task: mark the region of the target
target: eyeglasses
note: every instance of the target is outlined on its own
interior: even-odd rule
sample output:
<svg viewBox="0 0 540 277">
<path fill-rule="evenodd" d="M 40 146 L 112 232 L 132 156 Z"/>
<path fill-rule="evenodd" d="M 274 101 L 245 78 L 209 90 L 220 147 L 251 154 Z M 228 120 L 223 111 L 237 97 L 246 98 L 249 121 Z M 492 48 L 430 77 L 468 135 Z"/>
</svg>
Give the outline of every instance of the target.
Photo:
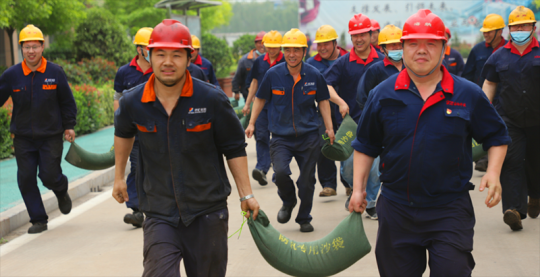
<svg viewBox="0 0 540 277">
<path fill-rule="evenodd" d="M 35 51 L 41 47 L 42 46 L 34 46 L 30 47 L 26 46 L 28 47 L 22 47 L 22 49 L 26 51 L 30 51 L 31 49 Z"/>
<path fill-rule="evenodd" d="M 533 27 L 535 25 L 531 24 L 521 24 L 517 25 L 509 26 L 511 29 L 516 30 L 525 30 Z"/>
</svg>

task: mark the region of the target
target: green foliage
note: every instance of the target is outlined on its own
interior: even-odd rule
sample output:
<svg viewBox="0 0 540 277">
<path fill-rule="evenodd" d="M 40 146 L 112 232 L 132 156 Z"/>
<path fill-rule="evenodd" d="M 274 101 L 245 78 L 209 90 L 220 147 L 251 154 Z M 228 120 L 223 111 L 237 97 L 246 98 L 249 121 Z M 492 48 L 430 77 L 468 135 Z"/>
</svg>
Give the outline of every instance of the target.
<svg viewBox="0 0 540 277">
<path fill-rule="evenodd" d="M 239 60 L 243 55 L 247 53 L 255 47 L 254 41 L 256 36 L 254 35 L 246 34 L 244 35 L 243 35 L 233 42 L 233 45 L 231 51 L 233 56 L 235 60 Z"/>
<path fill-rule="evenodd" d="M 222 2 L 223 5 L 200 9 L 201 27 L 201 33 L 208 32 L 218 27 L 228 25 L 230 21 L 233 16 L 232 6 L 228 1 L 222 0 L 216 0 Z M 195 11 L 190 11 L 193 13 Z"/>
<path fill-rule="evenodd" d="M 63 60 L 54 60 L 53 62 L 61 66 L 66 74 L 68 82 L 71 84 L 75 85 L 84 84 L 88 84 L 92 82 L 92 78 L 89 73 L 85 70 L 85 68 L 77 63 L 74 63 Z"/>
<path fill-rule="evenodd" d="M 13 148 L 13 142 L 9 130 L 11 119 L 11 113 L 12 105 L 7 105 L 0 108 L 0 159 L 8 158 L 12 156 L 14 151 Z"/>
<path fill-rule="evenodd" d="M 134 48 L 127 35 L 124 27 L 108 10 L 100 8 L 93 8 L 88 11 L 87 18 L 76 28 L 76 39 L 77 43 L 75 47 L 77 53 L 78 59 L 97 57 L 101 57 L 113 61 L 118 64 L 122 64 L 127 63 L 134 53 Z"/>
<path fill-rule="evenodd" d="M 298 1 L 289 1 L 283 1 L 281 5 L 277 4 L 279 2 L 273 2 L 269 1 L 263 2 L 237 2 L 232 5 L 232 11 L 233 15 L 228 26 L 218 28 L 212 32 L 257 32 L 263 30 L 267 31 L 272 30 L 277 30 L 284 31 L 293 28 L 298 28 Z M 203 24 L 203 19 L 206 20 L 206 17 L 202 17 L 201 24 Z M 200 13 L 204 13 L 206 9 L 202 9 Z"/>
<path fill-rule="evenodd" d="M 4 66 L 0 66 L 0 74 L 1 76 L 4 72 L 4 71 L 8 69 L 8 67 Z"/>
<path fill-rule="evenodd" d="M 110 85 L 105 86 L 100 89 L 89 85 L 75 85 L 73 88 L 73 93 L 77 106 L 78 113 L 77 114 L 77 124 L 75 128 L 76 135 L 80 135 L 94 132 L 103 127 L 112 124 L 114 119 L 113 106 L 113 100 L 114 91 Z"/>
<path fill-rule="evenodd" d="M 116 66 L 114 62 L 111 62 L 99 57 L 95 58 L 85 59 L 78 63 L 78 64 L 83 67 L 86 72 L 90 75 L 93 82 L 97 84 L 104 83 L 110 81 L 114 81 L 115 76 L 118 68 Z"/>
<path fill-rule="evenodd" d="M 119 20 L 120 22 L 128 27 L 131 36 L 134 36 L 139 29 L 143 27 L 154 27 L 167 17 L 167 11 L 164 9 L 158 9 L 153 6 L 160 0 L 132 0 L 128 1 L 110 0 L 104 0 L 104 8 L 110 11 L 114 11 L 115 15 Z"/>
<path fill-rule="evenodd" d="M 52 43 L 49 47 L 44 49 L 43 55 L 46 59 L 51 60 L 66 60 L 71 62 L 75 62 L 76 60 L 76 54 L 73 48 L 71 47 L 63 47 L 59 45 L 61 44 Z"/>
<path fill-rule="evenodd" d="M 228 76 L 230 72 L 230 68 L 233 64 L 233 57 L 227 43 L 225 39 L 220 39 L 212 34 L 208 33 L 203 33 L 201 40 L 204 57 L 208 59 L 213 65 L 216 71 L 216 78 L 223 78 Z"/>
</svg>

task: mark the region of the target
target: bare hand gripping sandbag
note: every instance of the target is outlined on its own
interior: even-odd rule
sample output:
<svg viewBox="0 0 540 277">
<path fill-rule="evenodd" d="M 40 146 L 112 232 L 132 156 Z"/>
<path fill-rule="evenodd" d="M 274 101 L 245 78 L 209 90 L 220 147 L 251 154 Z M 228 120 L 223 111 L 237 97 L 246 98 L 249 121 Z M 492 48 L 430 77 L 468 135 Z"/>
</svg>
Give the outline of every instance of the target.
<svg viewBox="0 0 540 277">
<path fill-rule="evenodd" d="M 343 120 L 341 125 L 335 135 L 335 140 L 333 145 L 330 145 L 330 139 L 324 135 L 322 136 L 326 141 L 325 145 L 322 146 L 321 152 L 324 156 L 331 160 L 338 161 L 344 161 L 348 159 L 352 154 L 354 150 L 351 145 L 352 141 L 356 139 L 356 135 L 357 123 L 347 114 Z"/>
<path fill-rule="evenodd" d="M 252 215 L 248 220 L 248 225 L 253 238 L 261 254 L 270 265 L 282 272 L 293 276 L 308 277 L 328 276 L 336 274 L 344 270 L 352 265 L 371 251 L 371 246 L 365 234 L 361 214 L 354 212 L 347 217 L 329 234 L 323 238 L 312 242 L 297 242 L 289 239 L 280 234 L 270 223 L 265 213 L 259 209 L 259 214 L 256 220 L 252 220 Z"/>
<path fill-rule="evenodd" d="M 80 168 L 90 170 L 100 170 L 105 169 L 111 167 L 115 165 L 115 159 L 114 146 L 112 146 L 109 152 L 103 153 L 92 153 L 87 151 L 83 149 L 77 144 L 73 141 L 65 158 L 65 160 L 74 166 Z"/>
</svg>

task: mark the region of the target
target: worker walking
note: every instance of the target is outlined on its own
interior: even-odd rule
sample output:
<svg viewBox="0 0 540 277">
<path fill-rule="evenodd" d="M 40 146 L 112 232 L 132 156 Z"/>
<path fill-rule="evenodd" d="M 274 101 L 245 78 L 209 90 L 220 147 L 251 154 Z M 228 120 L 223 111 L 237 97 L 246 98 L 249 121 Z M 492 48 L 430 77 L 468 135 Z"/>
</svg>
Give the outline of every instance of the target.
<svg viewBox="0 0 540 277">
<path fill-rule="evenodd" d="M 420 10 L 406 20 L 403 29 L 403 63 L 406 68 L 382 82 L 370 93 L 357 130 L 357 136 L 352 145 L 354 149 L 354 188 L 349 210 L 362 213 L 366 207 L 366 183 L 373 160 L 380 155 L 382 189 L 376 206 L 379 224 L 375 252 L 380 276 L 420 276 L 425 272 L 428 253 L 431 276 L 470 276 L 475 264 L 472 254 L 475 219 L 473 207 L 469 193 L 474 187 L 470 180 L 472 176 L 472 137 L 489 152 L 489 167 L 480 184 L 480 192 L 489 189 L 485 204 L 491 208 L 500 201 L 501 187 L 499 181 L 499 172 L 510 140 L 503 122 L 480 88 L 466 80 L 450 73 L 442 64 L 447 39 L 444 35 L 445 27 L 443 21 L 429 10 Z"/>
<path fill-rule="evenodd" d="M 212 63 L 208 60 L 200 55 L 201 42 L 200 42 L 199 38 L 194 35 L 192 35 L 192 45 L 194 49 L 193 54 L 191 58 L 191 63 L 195 64 L 196 65 L 202 69 L 207 77 L 208 81 L 212 84 L 213 84 L 219 88 L 219 84 L 215 75 L 215 72 Z"/>
<path fill-rule="evenodd" d="M 251 70 L 256 59 L 260 56 L 265 55 L 266 51 L 263 40 L 266 33 L 267 32 L 261 31 L 256 36 L 254 41 L 255 45 L 255 49 L 253 49 L 245 55 L 239 60 L 236 73 L 232 81 L 232 90 L 234 94 L 235 99 L 239 101 L 240 94 L 242 94 L 243 98 L 247 99 L 249 91 L 246 82 L 248 75 Z"/>
<path fill-rule="evenodd" d="M 70 213 L 72 206 L 72 202 L 68 193 L 68 179 L 62 172 L 61 163 L 63 147 L 62 137 L 72 143 L 75 139 L 74 128 L 76 124 L 77 107 L 65 74 L 61 67 L 47 60 L 42 56 L 44 49 L 44 38 L 41 30 L 33 25 L 29 24 L 20 31 L 19 40 L 24 58 L 22 62 L 7 69 L 0 77 L 0 107 L 11 97 L 13 102 L 13 108 L 10 126 L 10 131 L 14 136 L 13 143 L 17 165 L 17 182 L 32 224 L 28 230 L 29 234 L 40 233 L 46 230 L 48 219 L 37 183 L 36 175 L 40 178 L 44 186 L 53 191 L 58 201 L 59 210 L 64 214 Z"/>
<path fill-rule="evenodd" d="M 461 76 L 464 66 L 464 62 L 460 52 L 452 48 L 447 43 L 445 53 L 444 62 L 446 63 L 446 67 L 449 72 L 455 75 L 460 76 Z M 447 26 L 445 30 L 445 36 L 449 42 L 452 36 L 450 30 Z"/>
<path fill-rule="evenodd" d="M 248 75 L 247 83 L 246 84 L 249 88 L 249 93 L 242 112 L 246 115 L 250 112 L 250 107 L 256 93 L 262 82 L 264 76 L 269 69 L 281 63 L 285 62 L 281 48 L 282 35 L 278 31 L 272 30 L 264 36 L 264 45 L 267 51 L 265 55 L 257 58 L 253 65 L 252 69 Z M 268 109 L 264 107 L 255 122 L 255 132 L 257 159 L 257 163 L 252 172 L 253 179 L 257 180 L 259 184 L 263 186 L 268 184 L 266 175 L 271 165 L 270 150 L 270 138 Z"/>
<path fill-rule="evenodd" d="M 227 198 L 231 191 L 223 158 L 224 156 L 236 182 L 243 212 L 253 213 L 254 220 L 258 213 L 259 206 L 252 193 L 247 170 L 246 145 L 242 127 L 225 94 L 215 86 L 191 77 L 187 69 L 192 51 L 190 30 L 176 20 L 166 19 L 154 28 L 148 46 L 153 73 L 145 84 L 125 92 L 115 113 L 115 150 L 116 166 L 113 196 L 119 203 L 130 201 L 123 175 L 136 133 L 140 139 L 138 172 L 136 176 L 140 210 L 145 213 L 146 219 L 143 224 L 143 235 L 144 239 L 143 254 L 144 276 L 180 276 L 179 262 L 183 259 L 187 276 L 225 276 L 227 264 L 227 242 L 228 220 Z"/>
<path fill-rule="evenodd" d="M 333 63 L 340 57 L 348 53 L 349 52 L 337 45 L 338 34 L 331 25 L 322 25 L 317 31 L 314 43 L 317 43 L 317 50 L 318 54 L 308 59 L 307 63 L 315 67 L 323 75 Z M 327 197 L 337 195 L 336 191 L 337 187 L 337 171 L 335 162 L 327 158 L 323 155 L 319 155 L 319 158 L 317 162 L 317 172 L 319 181 L 323 188 L 319 195 L 321 197 Z M 351 188 L 347 182 L 340 176 L 341 181 L 346 190 L 346 196 L 350 195 Z M 319 131 L 321 135 L 325 133 L 325 126 L 321 124 Z M 332 121 L 334 128 L 335 133 L 337 125 L 335 122 L 335 118 L 332 114 Z M 335 108 L 333 103 L 331 103 L 331 109 Z M 320 120 L 323 116 L 319 113 Z"/>
<path fill-rule="evenodd" d="M 373 19 L 370 19 L 371 23 L 371 44 L 379 54 L 383 54 L 381 49 L 378 43 L 378 39 L 380 32 L 381 28 L 379 22 Z"/>
<path fill-rule="evenodd" d="M 268 70 L 260 85 L 254 102 L 252 116 L 248 127 L 245 132 L 249 139 L 255 130 L 255 123 L 266 102 L 268 103 L 270 121 L 269 128 L 272 135 L 270 150 L 278 193 L 283 203 L 277 218 L 278 223 L 285 223 L 289 221 L 293 210 L 297 203 L 296 191 L 289 166 L 293 156 L 299 165 L 300 175 L 296 183 L 300 200 L 300 207 L 295 221 L 300 225 L 300 232 L 311 232 L 315 229 L 310 223 L 312 219 L 311 213 L 315 183 L 315 166 L 320 153 L 319 120 L 315 103 L 317 101 L 326 129 L 332 145 L 335 137 L 330 115 L 329 94 L 325 80 L 318 70 L 302 61 L 306 53 L 307 43 L 306 37 L 299 29 L 292 29 L 283 36 L 282 46 L 284 50 L 286 63 L 279 64 Z"/>
<path fill-rule="evenodd" d="M 501 182 L 503 189 L 502 199 L 503 203 L 504 221 L 513 230 L 523 229 L 522 222 L 528 215 L 532 218 L 538 217 L 540 210 L 540 148 L 538 144 L 540 137 L 540 51 L 538 40 L 532 35 L 536 30 L 536 22 L 534 14 L 531 10 L 522 6 L 519 6 L 510 13 L 508 23 L 510 33 L 512 40 L 503 47 L 491 55 L 484 66 L 482 76 L 485 80 L 483 90 L 491 101 L 495 99 L 497 88 L 501 88 L 498 102 L 496 106 L 499 113 L 506 123 L 509 135 L 512 139 L 501 173 Z M 491 155 L 487 166 L 491 165 Z"/>
</svg>

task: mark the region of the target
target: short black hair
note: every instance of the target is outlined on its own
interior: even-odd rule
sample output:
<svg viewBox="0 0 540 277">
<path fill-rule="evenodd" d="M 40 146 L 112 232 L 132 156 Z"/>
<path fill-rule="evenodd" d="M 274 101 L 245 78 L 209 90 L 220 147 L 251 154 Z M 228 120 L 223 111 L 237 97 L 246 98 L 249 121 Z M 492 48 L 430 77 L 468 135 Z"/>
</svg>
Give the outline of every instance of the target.
<svg viewBox="0 0 540 277">
<path fill-rule="evenodd" d="M 28 41 L 23 41 L 21 43 L 20 41 L 21 48 L 25 42 L 26 42 Z M 44 42 L 45 41 L 39 41 L 43 47 Z"/>
</svg>

